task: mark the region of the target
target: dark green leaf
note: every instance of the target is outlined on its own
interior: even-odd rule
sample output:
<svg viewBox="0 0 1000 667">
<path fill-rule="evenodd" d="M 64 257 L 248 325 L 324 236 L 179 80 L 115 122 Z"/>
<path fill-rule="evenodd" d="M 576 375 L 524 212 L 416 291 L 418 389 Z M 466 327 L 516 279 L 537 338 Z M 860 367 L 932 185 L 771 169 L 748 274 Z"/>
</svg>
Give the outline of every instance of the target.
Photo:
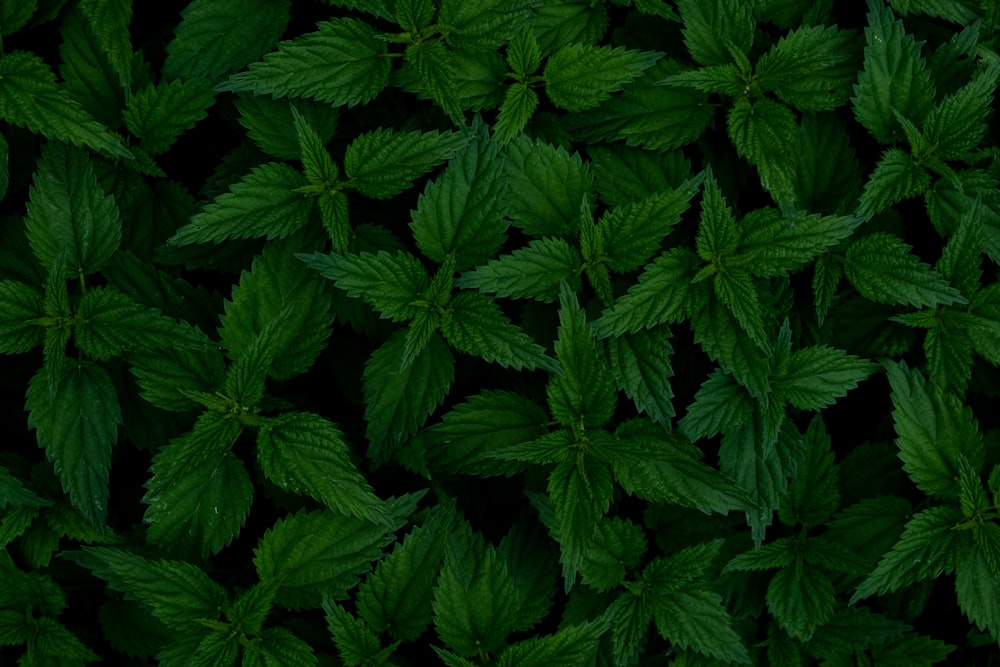
<svg viewBox="0 0 1000 667">
<path fill-rule="evenodd" d="M 131 133 L 141 139 L 140 146 L 152 155 L 166 151 L 183 132 L 191 128 L 207 115 L 207 110 L 214 100 L 214 95 L 209 85 L 202 81 L 175 81 L 157 86 L 149 85 L 130 98 L 123 114 L 126 126 Z"/>
<path fill-rule="evenodd" d="M 447 312 L 441 323 L 441 332 L 444 338 L 459 351 L 478 356 L 484 360 L 497 363 L 504 367 L 535 369 L 554 371 L 560 368 L 555 360 L 545 354 L 545 349 L 536 343 L 522 330 L 508 320 L 494 300 L 485 294 L 474 292 L 461 292 L 452 299 Z"/>
<path fill-rule="evenodd" d="M 555 105 L 569 111 L 579 111 L 596 106 L 654 64 L 662 54 L 606 46 L 600 47 L 571 44 L 556 51 L 548 60 L 543 73 L 548 96 Z"/>
<path fill-rule="evenodd" d="M 470 140 L 466 134 L 457 132 L 429 132 L 407 131 L 395 132 L 390 129 L 379 129 L 359 136 L 347 147 L 344 158 L 344 170 L 348 181 L 343 185 L 357 190 L 366 196 L 378 199 L 385 199 L 395 196 L 412 185 L 413 180 L 426 173 L 445 160 L 456 154 Z"/>
<path fill-rule="evenodd" d="M 577 236 L 581 200 L 592 201 L 594 188 L 593 176 L 588 165 L 575 153 L 571 155 L 564 149 L 555 147 L 543 142 L 522 137 L 511 142 L 507 149 L 506 167 L 511 195 L 510 218 L 530 236 Z"/>
</svg>

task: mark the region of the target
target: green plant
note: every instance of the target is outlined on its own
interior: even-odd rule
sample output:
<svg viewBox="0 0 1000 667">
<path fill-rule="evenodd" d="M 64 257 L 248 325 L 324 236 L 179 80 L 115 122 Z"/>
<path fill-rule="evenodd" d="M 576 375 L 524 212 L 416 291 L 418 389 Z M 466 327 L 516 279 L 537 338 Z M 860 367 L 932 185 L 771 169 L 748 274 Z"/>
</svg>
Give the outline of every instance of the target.
<svg viewBox="0 0 1000 667">
<path fill-rule="evenodd" d="M 982 0 L 869 0 L 867 10 L 812 0 L 191 0 L 178 19 L 157 4 L 119 0 L 0 0 L 0 325 L 6 433 L 0 464 L 0 659 L 24 665 L 70 665 L 128 657 L 135 664 L 190 665 L 654 665 L 996 665 L 1000 620 L 1000 427 L 992 407 L 1000 395 L 1000 169 L 991 108 L 1000 70 L 995 48 L 1000 5 Z"/>
</svg>

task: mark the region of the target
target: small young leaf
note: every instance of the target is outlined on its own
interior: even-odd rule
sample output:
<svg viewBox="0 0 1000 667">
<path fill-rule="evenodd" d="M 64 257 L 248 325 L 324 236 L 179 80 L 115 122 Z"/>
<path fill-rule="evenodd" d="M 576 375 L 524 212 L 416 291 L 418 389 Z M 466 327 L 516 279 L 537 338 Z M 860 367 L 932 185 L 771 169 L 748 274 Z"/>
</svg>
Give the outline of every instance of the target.
<svg viewBox="0 0 1000 667">
<path fill-rule="evenodd" d="M 518 34 L 529 33 L 524 23 L 533 15 L 531 11 L 535 6 L 530 0 L 506 0 L 499 2 L 492 0 L 442 0 L 438 21 L 449 28 L 447 37 L 449 44 L 459 50 L 494 49 L 516 38 Z"/>
<path fill-rule="evenodd" d="M 927 140 L 934 146 L 935 155 L 946 160 L 960 159 L 979 145 L 987 130 L 986 122 L 1000 73 L 1000 64 L 992 60 L 973 80 L 945 99 L 926 116 L 924 127 Z"/>
<path fill-rule="evenodd" d="M 325 142 L 313 127 L 308 119 L 300 113 L 296 107 L 290 105 L 298 144 L 298 150 L 296 156 L 301 159 L 304 173 L 310 184 L 320 186 L 328 189 L 337 182 L 338 170 L 325 146 Z"/>
<path fill-rule="evenodd" d="M 969 551 L 965 558 L 958 562 L 955 585 L 958 603 L 970 621 L 980 629 L 995 634 L 1000 626 L 1000 576 L 997 569 L 998 543 L 991 544 L 992 551 L 988 553 L 979 545 Z M 995 524 L 990 523 L 985 525 L 997 528 Z"/>
<path fill-rule="evenodd" d="M 719 302 L 724 305 L 747 336 L 762 350 L 767 350 L 769 345 L 763 317 L 763 308 L 751 275 L 745 270 L 739 267 L 728 267 L 713 275 L 713 286 Z"/>
<path fill-rule="evenodd" d="M 328 596 L 324 595 L 322 605 L 326 613 L 327 624 L 343 664 L 349 667 L 360 667 L 373 664 L 388 664 L 386 660 L 394 647 L 383 649 L 378 635 L 361 620 L 354 617 L 341 606 L 337 604 Z"/>
<path fill-rule="evenodd" d="M 731 376 L 717 369 L 702 385 L 695 396 L 695 402 L 690 405 L 686 414 L 679 422 L 680 431 L 692 442 L 702 438 L 709 438 L 721 433 L 732 432 L 752 418 L 754 406 L 746 392 Z"/>
<path fill-rule="evenodd" d="M 703 655 L 728 663 L 751 664 L 749 653 L 732 627 L 732 619 L 723 605 L 721 596 L 709 590 L 695 588 L 690 590 L 681 590 L 660 594 L 652 604 L 654 620 L 659 634 L 679 647 L 692 649 Z"/>
<path fill-rule="evenodd" d="M 662 54 L 606 46 L 596 47 L 579 44 L 571 44 L 562 48 L 549 57 L 543 73 L 548 96 L 556 106 L 569 111 L 579 111 L 596 106 L 654 64 Z"/>
<path fill-rule="evenodd" d="M 501 146 L 505 146 L 522 132 L 539 104 L 538 94 L 526 84 L 521 82 L 515 82 L 508 87 L 495 122 L 492 128 L 494 140 Z"/>
</svg>

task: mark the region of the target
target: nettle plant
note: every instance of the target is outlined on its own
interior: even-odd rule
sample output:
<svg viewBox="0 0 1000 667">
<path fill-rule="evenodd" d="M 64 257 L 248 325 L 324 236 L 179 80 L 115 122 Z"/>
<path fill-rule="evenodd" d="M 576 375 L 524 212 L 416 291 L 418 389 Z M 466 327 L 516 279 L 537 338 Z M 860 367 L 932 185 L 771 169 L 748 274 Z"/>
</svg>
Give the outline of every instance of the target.
<svg viewBox="0 0 1000 667">
<path fill-rule="evenodd" d="M 196 0 L 181 11 L 128 0 L 0 0 L 0 321 L 5 433 L 0 464 L 0 662 L 60 666 L 112 660 L 165 665 L 703 666 L 736 664 L 860 666 L 996 665 L 1000 632 L 1000 282 L 1000 163 L 991 123 L 1000 62 L 994 50 L 1000 5 L 986 0 L 869 0 L 867 9 L 808 0 Z"/>
</svg>

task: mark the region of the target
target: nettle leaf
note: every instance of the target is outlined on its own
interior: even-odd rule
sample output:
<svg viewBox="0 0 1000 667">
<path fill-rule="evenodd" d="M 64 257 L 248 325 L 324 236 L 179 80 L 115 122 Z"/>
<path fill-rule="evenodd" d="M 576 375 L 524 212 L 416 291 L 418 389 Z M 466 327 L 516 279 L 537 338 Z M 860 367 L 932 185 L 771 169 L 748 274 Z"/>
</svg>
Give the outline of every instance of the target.
<svg viewBox="0 0 1000 667">
<path fill-rule="evenodd" d="M 387 54 L 387 45 L 373 28 L 356 19 L 347 18 L 320 22 L 317 31 L 280 43 L 277 50 L 268 54 L 259 62 L 251 64 L 247 71 L 235 74 L 216 89 L 236 92 L 249 91 L 255 94 L 271 94 L 277 97 L 305 97 L 339 106 L 352 106 L 370 101 L 388 85 L 391 64 Z"/>
<path fill-rule="evenodd" d="M 995 634 L 1000 626 L 1000 574 L 998 574 L 997 559 L 1000 554 L 1000 535 L 996 535 L 996 524 L 986 523 L 981 527 L 993 529 L 994 535 L 990 546 L 978 545 L 970 551 L 966 557 L 958 563 L 956 577 L 956 595 L 960 606 L 970 621 L 980 629 Z"/>
<path fill-rule="evenodd" d="M 793 217 L 795 205 L 796 156 L 787 148 L 796 144 L 799 131 L 793 112 L 778 102 L 762 97 L 752 103 L 745 99 L 738 100 L 728 113 L 727 122 L 729 136 L 738 153 L 757 168 L 761 184 L 779 206 L 787 217 Z"/>
<path fill-rule="evenodd" d="M 917 582 L 953 572 L 966 554 L 971 553 L 971 540 L 968 532 L 953 529 L 962 521 L 962 515 L 957 506 L 942 506 L 928 509 L 918 513 L 908 522 L 901 537 L 889 553 L 885 554 L 875 569 L 857 588 L 851 599 L 851 603 L 874 594 L 882 595 Z"/>
<path fill-rule="evenodd" d="M 45 329 L 34 320 L 45 316 L 42 293 L 38 289 L 17 281 L 7 280 L 0 280 L 0 353 L 15 354 L 26 352 L 43 343 Z"/>
<path fill-rule="evenodd" d="M 305 225 L 309 220 L 313 210 L 313 200 L 296 191 L 308 182 L 296 169 L 280 163 L 267 163 L 251 169 L 250 173 L 229 187 L 230 191 L 218 196 L 167 241 L 172 245 L 178 246 L 196 243 L 219 242 L 232 239 L 265 237 L 269 239 L 284 238 Z"/>
<path fill-rule="evenodd" d="M 36 257 L 51 272 L 59 265 L 58 277 L 75 278 L 95 272 L 105 264 L 121 243 L 122 225 L 119 212 L 113 197 L 105 193 L 98 181 L 90 159 L 86 152 L 52 140 L 45 145 L 29 194 L 25 224 L 25 233 Z M 0 82 L 5 78 L 0 71 Z"/>
<path fill-rule="evenodd" d="M 433 3 L 428 0 L 396 0 L 393 9 L 393 17 L 399 26 L 408 31 L 419 30 L 430 25 L 433 20 L 436 9 Z"/>
<path fill-rule="evenodd" d="M 25 407 L 28 412 L 28 427 L 37 430 L 38 444 L 46 449 L 47 458 L 53 462 L 55 471 L 72 504 L 94 527 L 103 528 L 107 514 L 112 447 L 117 442 L 119 425 L 123 423 L 116 389 L 106 370 L 90 362 L 67 361 L 55 374 L 43 367 L 29 382 Z"/>
<path fill-rule="evenodd" d="M 448 43 L 459 49 L 467 50 L 496 48 L 526 32 L 524 24 L 532 15 L 531 10 L 534 6 L 531 0 L 479 0 L 471 2 L 464 0 L 442 0 L 438 21 L 449 28 L 447 37 Z"/>
<path fill-rule="evenodd" d="M 934 106 L 935 89 L 930 73 L 920 53 L 920 46 L 912 35 L 907 34 L 903 22 L 894 18 L 892 10 L 881 3 L 869 0 L 868 25 L 865 29 L 867 45 L 864 50 L 864 67 L 854 88 L 853 104 L 855 116 L 879 142 L 888 144 L 902 137 L 901 128 L 895 114 L 899 114 L 917 123 L 921 123 Z"/>
<path fill-rule="evenodd" d="M 607 464 L 585 455 L 579 462 L 566 462 L 557 464 L 548 477 L 548 492 L 553 512 L 552 525 L 547 524 L 554 539 L 559 542 L 564 587 L 567 592 L 572 588 L 592 542 L 598 520 L 608 511 L 614 487 L 611 471 Z"/>
<path fill-rule="evenodd" d="M 241 357 L 262 329 L 280 315 L 283 321 L 272 344 L 275 348 L 269 374 L 278 379 L 285 379 L 306 371 L 323 348 L 332 323 L 331 302 L 323 280 L 289 252 L 297 245 L 292 243 L 273 243 L 265 246 L 261 254 L 254 259 L 251 270 L 242 272 L 239 285 L 233 288 L 230 300 L 225 302 L 225 313 L 221 318 L 220 338 L 231 360 Z"/>
<path fill-rule="evenodd" d="M 132 17 L 132 0 L 83 0 L 80 4 L 80 8 L 115 72 L 127 87 L 132 78 L 132 48 L 130 43 L 128 27 Z"/>
<path fill-rule="evenodd" d="M 760 301 L 753 279 L 749 272 L 740 267 L 725 267 L 713 276 L 713 286 L 719 302 L 725 306 L 743 331 L 762 350 L 768 350 L 768 336 L 765 330 L 763 305 Z"/>
<path fill-rule="evenodd" d="M 456 93 L 457 87 L 455 80 L 456 71 L 453 62 L 452 54 L 441 40 L 420 40 L 409 44 L 406 48 L 405 55 L 406 67 L 414 69 L 416 76 L 415 87 L 425 96 L 433 100 L 448 116 L 456 125 L 463 122 L 463 112 Z M 428 3 L 422 3 L 427 5 L 433 12 L 433 6 Z"/>
<path fill-rule="evenodd" d="M 223 356 L 218 350 L 213 348 L 175 349 L 169 347 L 158 351 L 156 355 L 142 354 L 130 355 L 131 370 L 142 389 L 142 397 L 150 403 L 166 410 L 181 412 L 197 409 L 200 405 L 190 396 L 212 394 L 222 388 L 225 378 L 226 368 Z"/>
<path fill-rule="evenodd" d="M 496 551 L 505 563 L 514 583 L 517 607 L 515 631 L 529 630 L 545 619 L 554 601 L 558 571 L 556 555 L 544 531 L 540 530 L 537 522 L 517 521 L 500 543 Z"/>
<path fill-rule="evenodd" d="M 396 132 L 391 129 L 380 129 L 360 135 L 347 147 L 344 158 L 344 171 L 348 179 L 343 186 L 355 189 L 366 196 L 378 199 L 386 199 L 394 196 L 411 186 L 414 180 L 457 153 L 470 140 L 467 134 L 459 132 L 432 132 L 406 131 Z"/>
<path fill-rule="evenodd" d="M 581 568 L 582 583 L 600 592 L 608 592 L 624 581 L 627 571 L 637 566 L 646 549 L 646 541 L 642 527 L 632 522 L 615 517 L 610 519 L 603 518 L 598 522 L 592 545 Z"/>
<path fill-rule="evenodd" d="M 603 4 L 595 6 L 586 1 L 573 0 L 556 4 L 543 4 L 536 7 L 529 25 L 537 40 L 542 54 L 549 54 L 562 47 L 572 43 L 593 44 L 607 31 L 609 20 L 607 9 Z"/>
<path fill-rule="evenodd" d="M 377 522 L 382 516 L 382 502 L 374 493 L 364 476 L 350 459 L 350 450 L 341 433 L 333 424 L 317 415 L 301 412 L 289 412 L 272 418 L 268 418 L 261 424 L 257 437 L 257 457 L 265 476 L 282 488 L 318 499 L 328 507 L 359 518 Z"/>
<path fill-rule="evenodd" d="M 862 217 L 868 219 L 890 207 L 894 203 L 923 194 L 931 184 L 931 177 L 926 168 L 917 162 L 911 154 L 899 148 L 889 148 L 884 153 L 871 175 L 859 200 L 857 214 Z"/>
<path fill-rule="evenodd" d="M 781 627 L 792 637 L 805 641 L 810 640 L 817 628 L 832 618 L 835 604 L 835 589 L 829 577 L 818 568 L 800 565 L 781 568 L 772 578 L 767 591 L 767 598 L 768 607 Z"/>
<path fill-rule="evenodd" d="M 598 191 L 602 200 L 614 206 L 643 199 L 653 193 L 665 192 L 679 187 L 691 177 L 691 165 L 681 151 L 647 151 L 617 143 L 588 146 L 587 152 L 594 170 Z"/>
<path fill-rule="evenodd" d="M 94 120 L 67 91 L 60 89 L 57 85 L 54 73 L 37 55 L 22 51 L 13 51 L 0 57 L 0 116 L 13 125 L 25 128 L 50 138 L 69 142 L 77 146 L 87 146 L 112 157 L 130 159 L 134 156 L 108 128 Z"/>
<path fill-rule="evenodd" d="M 589 329 L 585 312 L 580 308 L 576 295 L 563 283 L 560 294 L 559 328 L 554 348 L 562 373 L 552 375 L 547 386 L 548 402 L 553 415 L 559 422 L 567 426 L 581 425 L 588 428 L 602 427 L 612 416 L 616 401 L 616 391 L 613 378 L 598 356 L 594 338 Z"/>
<path fill-rule="evenodd" d="M 240 114 L 238 121 L 246 130 L 249 137 L 266 153 L 280 159 L 300 159 L 301 151 L 297 129 L 296 113 L 316 133 L 323 145 L 331 139 L 335 132 L 339 115 L 337 109 L 326 104 L 308 99 L 276 99 L 266 95 L 255 95 L 246 94 L 233 101 Z"/>
<path fill-rule="evenodd" d="M 823 346 L 813 346 L 797 350 L 791 355 L 787 370 L 773 380 L 773 388 L 791 404 L 802 409 L 820 409 L 833 404 L 837 398 L 844 396 L 877 369 L 877 365 L 843 351 Z"/>
<path fill-rule="evenodd" d="M 732 376 L 716 369 L 702 385 L 695 396 L 695 401 L 688 408 L 687 413 L 679 422 L 680 432 L 693 442 L 699 439 L 713 437 L 718 434 L 732 432 L 753 417 L 754 406 L 747 392 Z"/>
<path fill-rule="evenodd" d="M 961 158 L 979 145 L 987 130 L 986 122 L 1000 73 L 1000 65 L 992 60 L 973 80 L 945 99 L 927 115 L 923 127 L 926 138 L 934 148 L 935 155 L 942 159 L 949 160 Z"/>
<path fill-rule="evenodd" d="M 150 84 L 130 97 L 122 116 L 130 133 L 141 139 L 140 146 L 153 155 L 166 151 L 183 132 L 195 126 L 197 122 L 207 116 L 207 109 L 214 101 L 214 93 L 206 81 L 202 80 L 168 82 L 157 86 Z"/>
<path fill-rule="evenodd" d="M 228 545 L 238 533 L 248 515 L 252 498 L 253 488 L 245 467 L 230 451 L 242 429 L 238 421 L 218 412 L 207 412 L 200 416 L 193 429 L 182 437 L 173 439 L 154 456 L 151 479 L 146 483 L 147 492 L 142 501 L 148 505 L 144 519 L 149 525 L 146 538 L 169 553 L 184 557 L 204 558 Z"/>
<path fill-rule="evenodd" d="M 504 219 L 509 203 L 507 180 L 503 169 L 504 159 L 496 144 L 490 140 L 487 127 L 477 118 L 469 132 L 472 138 L 450 161 L 442 176 L 428 186 L 420 197 L 410 225 L 417 245 L 426 257 L 440 263 L 449 255 L 455 258 L 456 270 L 461 271 L 493 258 L 503 243 L 508 222 Z"/>
<path fill-rule="evenodd" d="M 406 341 L 405 334 L 397 333 L 372 354 L 366 365 L 362 378 L 365 403 L 366 434 L 370 442 L 369 455 L 377 464 L 385 462 L 392 451 L 419 428 L 427 417 L 444 399 L 454 378 L 454 358 L 445 342 L 436 333 L 430 337 L 426 346 L 417 354 L 412 363 L 404 367 Z"/>
<path fill-rule="evenodd" d="M 807 528 L 822 525 L 838 508 L 840 496 L 838 485 L 838 471 L 831 448 L 831 439 L 827 433 L 821 417 L 817 414 L 810 423 L 804 437 L 806 455 L 781 501 L 779 508 L 779 517 L 784 524 L 791 526 L 799 524 Z"/>
<path fill-rule="evenodd" d="M 537 93 L 524 82 L 514 82 L 507 88 L 495 122 L 492 127 L 494 140 L 501 146 L 505 146 L 513 139 L 521 134 L 539 104 L 539 98 Z"/>
<path fill-rule="evenodd" d="M 982 467 L 984 452 L 982 438 L 972 413 L 954 394 L 929 386 L 919 371 L 909 369 L 903 362 L 887 365 L 887 375 L 892 388 L 893 416 L 903 467 L 917 486 L 928 494 L 949 498 L 958 496 L 959 462 L 963 456 L 978 470 Z"/>
<path fill-rule="evenodd" d="M 599 47 L 577 44 L 570 44 L 560 49 L 549 57 L 542 75 L 546 85 L 546 91 L 553 104 L 568 111 L 581 111 L 598 105 L 650 67 L 662 56 L 658 53 L 603 46 Z"/>
<path fill-rule="evenodd" d="M 754 210 L 746 215 L 740 227 L 742 234 L 739 240 L 740 255 L 746 259 L 748 271 L 759 277 L 779 277 L 798 269 L 851 235 L 863 221 L 860 217 L 810 214 L 797 215 L 794 227 L 774 208 Z"/>
<path fill-rule="evenodd" d="M 875 232 L 856 239 L 848 246 L 844 263 L 845 275 L 865 298 L 879 303 L 900 304 L 924 307 L 966 302 L 965 298 L 938 273 L 910 252 L 911 247 L 896 236 L 883 232 Z"/>
<path fill-rule="evenodd" d="M 699 258 L 707 262 L 732 254 L 740 243 L 740 230 L 736 223 L 735 218 L 724 197 L 713 174 L 709 171 L 706 177 L 699 218 L 698 230 L 696 237 L 696 247 Z"/>
<path fill-rule="evenodd" d="M 563 238 L 544 238 L 531 241 L 527 246 L 511 253 L 489 261 L 458 277 L 454 282 L 457 287 L 475 289 L 502 297 L 521 299 L 529 298 L 549 303 L 557 298 L 560 282 L 577 280 L 582 261 L 579 251 Z"/>
<path fill-rule="evenodd" d="M 327 625 L 343 664 L 349 667 L 358 667 L 368 664 L 392 664 L 387 661 L 396 645 L 384 649 L 378 636 L 363 620 L 356 618 L 328 596 L 323 596 L 322 606 L 326 614 Z"/>
<path fill-rule="evenodd" d="M 94 575 L 107 581 L 110 588 L 124 593 L 127 600 L 135 600 L 150 608 L 153 616 L 173 630 L 187 632 L 200 628 L 200 622 L 217 620 L 227 599 L 225 590 L 197 566 L 181 561 L 151 560 L 116 548 L 102 547 L 84 547 L 79 551 L 70 553 L 66 556 L 81 566 L 93 571 Z"/>
<path fill-rule="evenodd" d="M 711 293 L 691 315 L 696 341 L 711 358 L 718 361 L 723 370 L 732 374 L 741 385 L 746 388 L 751 396 L 758 399 L 765 397 L 770 391 L 769 368 L 768 358 L 755 340 L 745 331 L 732 313 L 715 294 Z M 745 308 L 753 307 L 741 304 Z M 763 341 L 769 345 L 769 340 Z"/>
<path fill-rule="evenodd" d="M 413 640 L 420 636 L 431 622 L 434 590 L 449 534 L 454 530 L 457 522 L 454 510 L 445 506 L 436 506 L 423 524 L 411 530 L 376 567 L 360 586 L 357 595 L 358 612 L 376 632 L 386 632 L 397 641 Z"/>
<path fill-rule="evenodd" d="M 740 0 L 736 2 L 725 0 L 712 0 L 708 2 L 702 2 L 698 0 L 680 0 L 677 4 L 684 27 L 683 31 L 685 45 L 695 61 L 704 66 L 724 64 L 732 60 L 731 49 L 747 55 L 752 44 L 755 27 L 751 3 Z"/>
<path fill-rule="evenodd" d="M 541 141 L 520 137 L 507 146 L 506 168 L 511 196 L 509 218 L 526 233 L 535 237 L 550 236 L 575 237 L 578 231 L 581 200 L 594 201 L 594 181 L 588 163 L 583 162 L 577 153 L 570 155 L 563 147 L 555 147 Z"/>
<path fill-rule="evenodd" d="M 601 636 L 612 627 L 612 614 L 606 613 L 596 619 L 576 624 L 563 625 L 554 635 L 535 636 L 512 645 L 497 658 L 497 667 L 575 667 L 582 664 L 588 664 L 597 655 Z"/>
<path fill-rule="evenodd" d="M 325 595 L 334 600 L 344 599 L 347 592 L 357 584 L 359 575 L 369 570 L 372 562 L 381 556 L 381 548 L 394 540 L 385 526 L 331 511 L 299 511 L 280 520 L 262 536 L 254 553 L 254 565 L 261 582 L 279 584 L 276 605 L 293 609 L 318 606 Z"/>
<path fill-rule="evenodd" d="M 638 410 L 647 414 L 655 421 L 668 429 L 675 413 L 672 403 L 673 393 L 669 381 L 673 373 L 669 356 L 675 352 L 669 342 L 671 333 L 666 324 L 653 328 L 604 339 L 603 349 L 608 366 L 617 386 L 634 402 Z"/>
<path fill-rule="evenodd" d="M 377 255 L 365 252 L 355 255 L 324 254 L 298 255 L 310 268 L 318 270 L 322 276 L 331 280 L 351 297 L 360 297 L 380 312 L 382 316 L 395 321 L 402 321 L 415 317 L 418 309 L 414 302 L 421 297 L 430 284 L 430 279 L 419 260 L 407 253 L 402 252 L 393 254 L 380 250 Z"/>
<path fill-rule="evenodd" d="M 447 313 L 441 320 L 441 333 L 445 340 L 456 349 L 492 362 L 519 370 L 525 368 L 532 370 L 538 368 L 555 372 L 559 367 L 557 362 L 545 354 L 545 349 L 533 341 L 530 336 L 507 319 L 496 302 L 489 296 L 476 292 L 460 292 L 450 302 Z"/>
</svg>

